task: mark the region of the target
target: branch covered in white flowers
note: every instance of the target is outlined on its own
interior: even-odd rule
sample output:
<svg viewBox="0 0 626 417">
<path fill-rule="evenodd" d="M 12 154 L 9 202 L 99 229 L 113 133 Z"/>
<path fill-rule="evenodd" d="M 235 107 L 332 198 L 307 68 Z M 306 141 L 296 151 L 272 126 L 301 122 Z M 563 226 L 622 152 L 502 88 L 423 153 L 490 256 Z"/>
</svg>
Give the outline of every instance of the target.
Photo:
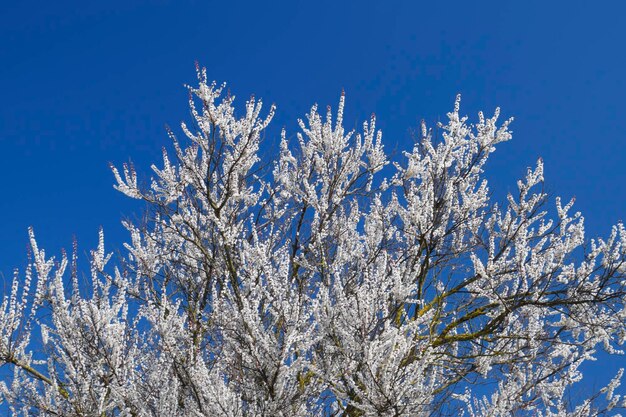
<svg viewBox="0 0 626 417">
<path fill-rule="evenodd" d="M 80 280 L 77 255 L 48 258 L 31 233 L 32 261 L 23 273 L 17 273 L 0 307 L 0 363 L 5 365 L 0 396 L 13 415 L 70 416 L 503 416 L 593 416 L 614 414 L 625 405 L 618 389 L 622 370 L 602 389 L 576 401 L 573 392 L 581 392 L 582 365 L 595 359 L 599 350 L 618 355 L 626 335 L 626 229 L 618 223 L 607 238 L 586 240 L 582 216 L 556 197 L 555 206 L 543 190 L 543 164 L 540 159 L 503 203 L 494 203 L 484 174 L 485 164 L 497 145 L 510 139 L 509 121 L 498 123 L 499 111 L 489 118 L 480 113 L 474 125 L 461 116 L 458 97 L 439 138 L 424 126 L 413 148 L 392 164 L 388 161 L 374 116 L 358 131 L 346 131 L 343 126 L 345 97 L 342 93 L 337 110 L 320 116 L 315 105 L 302 121 L 293 140 L 283 131 L 279 150 L 269 168 L 260 163 L 261 142 L 275 109 L 264 112 L 261 101 L 251 98 L 241 108 L 199 69 L 199 86 L 189 88 L 193 125 L 182 124 L 183 141 L 169 131 L 173 145 L 144 188 L 133 166 L 112 167 L 118 191 L 148 204 L 145 223 L 124 223 L 131 236 L 117 261 L 105 249 L 102 231 L 97 249 L 92 251 L 87 284 Z"/>
</svg>

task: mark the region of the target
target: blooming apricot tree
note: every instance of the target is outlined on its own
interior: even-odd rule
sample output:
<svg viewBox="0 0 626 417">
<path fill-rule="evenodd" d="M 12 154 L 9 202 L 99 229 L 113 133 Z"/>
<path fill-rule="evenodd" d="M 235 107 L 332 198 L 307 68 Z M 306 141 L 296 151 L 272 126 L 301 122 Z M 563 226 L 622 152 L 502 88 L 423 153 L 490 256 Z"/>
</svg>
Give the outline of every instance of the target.
<svg viewBox="0 0 626 417">
<path fill-rule="evenodd" d="M 131 198 L 143 200 L 149 208 L 142 224 L 124 223 L 131 236 L 117 260 L 105 250 L 103 234 L 91 256 L 88 283 L 80 281 L 76 255 L 52 258 L 39 248 L 31 229 L 32 263 L 17 274 L 0 307 L 0 364 L 4 364 L 0 396 L 13 415 L 70 416 L 512 416 L 590 416 L 613 413 L 625 405 L 617 391 L 622 371 L 605 388 L 582 399 L 572 399 L 582 377 L 581 364 L 594 359 L 600 349 L 616 355 L 626 336 L 626 229 L 618 223 L 607 238 L 586 240 L 582 216 L 557 198 L 554 210 L 543 188 L 543 163 L 538 161 L 503 204 L 493 203 L 484 174 L 485 163 L 497 144 L 511 139 L 508 120 L 498 125 L 498 109 L 490 119 L 480 113 L 475 125 L 459 114 L 459 98 L 437 138 L 424 126 L 413 148 L 392 164 L 388 160 L 373 116 L 359 132 L 343 130 L 344 95 L 336 111 L 320 115 L 314 105 L 292 140 L 283 132 L 279 150 L 270 164 L 260 162 L 259 147 L 275 107 L 263 116 L 261 102 L 251 98 L 238 113 L 232 97 L 207 80 L 205 70 L 198 69 L 199 86 L 189 88 L 194 126 L 183 125 L 184 142 L 170 132 L 173 148 L 154 169 L 154 177 L 143 187 L 133 167 L 112 168 L 118 190 Z"/>
</svg>

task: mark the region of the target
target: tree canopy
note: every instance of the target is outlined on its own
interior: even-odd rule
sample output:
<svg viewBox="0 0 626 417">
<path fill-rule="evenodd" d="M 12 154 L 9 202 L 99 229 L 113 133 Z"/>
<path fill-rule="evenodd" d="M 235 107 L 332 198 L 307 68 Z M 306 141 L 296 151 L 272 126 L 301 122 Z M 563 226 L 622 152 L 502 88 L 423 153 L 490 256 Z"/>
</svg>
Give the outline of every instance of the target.
<svg viewBox="0 0 626 417">
<path fill-rule="evenodd" d="M 198 86 L 189 88 L 193 125 L 182 124 L 183 141 L 170 131 L 172 147 L 148 181 L 141 181 L 132 164 L 112 169 L 118 190 L 129 197 L 142 200 L 149 206 L 141 223 L 124 222 L 131 237 L 117 257 L 105 249 L 103 231 L 83 280 L 76 253 L 48 258 L 30 229 L 32 262 L 16 276 L 0 307 L 0 362 L 10 369 L 0 384 L 0 396 L 15 415 L 104 416 L 508 416 L 592 416 L 611 413 L 625 405 L 617 392 L 622 369 L 606 387 L 585 399 L 570 399 L 582 376 L 581 365 L 595 358 L 599 349 L 616 355 L 626 336 L 626 229 L 618 223 L 607 238 L 586 239 L 582 215 L 572 211 L 573 203 L 550 198 L 543 189 L 543 162 L 539 159 L 504 202 L 494 202 L 483 170 L 496 145 L 511 139 L 510 120 L 499 122 L 499 109 L 489 118 L 480 113 L 475 124 L 460 114 L 460 99 L 435 132 L 423 125 L 412 149 L 390 162 L 373 115 L 358 132 L 343 129 L 345 95 L 324 115 L 313 105 L 294 137 L 283 130 L 279 148 L 269 161 L 260 159 L 260 145 L 275 108 L 263 113 L 261 101 L 251 98 L 238 110 L 233 97 L 207 78 L 206 70 L 198 68 Z"/>
</svg>

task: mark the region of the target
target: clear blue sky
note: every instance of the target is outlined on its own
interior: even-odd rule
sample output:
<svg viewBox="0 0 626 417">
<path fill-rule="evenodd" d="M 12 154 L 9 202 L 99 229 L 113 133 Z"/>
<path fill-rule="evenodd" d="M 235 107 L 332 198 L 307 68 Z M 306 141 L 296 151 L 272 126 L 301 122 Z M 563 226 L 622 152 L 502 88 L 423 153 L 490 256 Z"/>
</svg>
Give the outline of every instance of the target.
<svg viewBox="0 0 626 417">
<path fill-rule="evenodd" d="M 274 139 L 283 125 L 293 134 L 296 122 L 314 102 L 335 105 L 342 88 L 347 92 L 347 126 L 357 126 L 372 112 L 376 112 L 388 150 L 411 148 L 410 130 L 424 118 L 431 126 L 451 109 L 457 92 L 463 95 L 462 110 L 472 117 L 483 108 L 488 114 L 500 105 L 505 116 L 515 116 L 513 141 L 500 146 L 488 166 L 492 190 L 499 196 L 515 188 L 515 181 L 540 156 L 544 158 L 548 190 L 565 198 L 577 196 L 577 206 L 586 217 L 589 235 L 608 234 L 610 226 L 625 216 L 626 166 L 624 118 L 626 59 L 624 54 L 626 2 L 542 1 L 506 2 L 430 1 L 321 1 L 227 2 L 205 1 L 3 2 L 0 14 L 0 173 L 3 182 L 0 203 L 0 271 L 9 281 L 12 269 L 26 264 L 27 227 L 33 225 L 42 245 L 52 254 L 70 246 L 75 234 L 82 252 L 94 246 L 99 225 L 104 226 L 110 248 L 119 247 L 126 238 L 119 219 L 139 213 L 142 207 L 113 190 L 109 162 L 119 165 L 131 158 L 146 176 L 151 163 L 159 160 L 161 147 L 169 144 L 163 125 L 178 127 L 181 120 L 189 120 L 185 83 L 195 83 L 194 60 L 206 67 L 210 78 L 227 82 L 241 101 L 253 94 L 279 106 L 272 133 Z"/>
</svg>

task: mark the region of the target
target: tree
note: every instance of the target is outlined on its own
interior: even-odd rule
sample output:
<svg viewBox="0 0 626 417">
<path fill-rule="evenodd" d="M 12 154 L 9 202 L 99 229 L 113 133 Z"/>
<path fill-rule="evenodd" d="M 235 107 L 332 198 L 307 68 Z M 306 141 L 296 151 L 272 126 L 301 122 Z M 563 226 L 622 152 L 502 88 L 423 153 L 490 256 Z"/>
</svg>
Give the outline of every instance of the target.
<svg viewBox="0 0 626 417">
<path fill-rule="evenodd" d="M 232 95 L 222 96 L 223 87 L 208 83 L 205 69 L 198 69 L 199 86 L 189 89 L 194 128 L 183 124 L 184 144 L 172 132 L 173 156 L 166 152 L 149 185 L 141 187 L 133 166 L 112 167 L 118 191 L 149 206 L 143 224 L 124 223 L 131 237 L 115 263 L 105 249 L 101 230 L 98 248 L 91 252 L 88 284 L 80 283 L 76 254 L 48 259 L 30 230 L 32 262 L 21 275 L 17 273 L 0 309 L 0 360 L 10 369 L 0 387 L 0 393 L 14 415 L 107 416 L 418 416 L 455 415 L 484 416 L 589 416 L 609 413 L 625 405 L 616 391 L 622 371 L 601 391 L 578 403 L 568 400 L 582 376 L 580 365 L 594 359 L 598 348 L 615 355 L 626 336 L 626 232 L 622 223 L 615 226 L 608 238 L 585 241 L 582 216 L 556 198 L 556 210 L 546 208 L 542 160 L 518 182 L 518 192 L 501 205 L 492 202 L 483 169 L 495 146 L 510 139 L 509 120 L 497 126 L 499 111 L 471 126 L 459 112 L 459 98 L 437 138 L 424 125 L 413 149 L 389 165 L 373 116 L 359 133 L 343 129 L 344 95 L 334 117 L 329 107 L 325 119 L 314 105 L 293 141 L 283 130 L 279 153 L 269 165 L 260 164 L 259 145 L 275 110 L 261 117 L 262 103 L 251 97 L 238 117 Z"/>
</svg>

